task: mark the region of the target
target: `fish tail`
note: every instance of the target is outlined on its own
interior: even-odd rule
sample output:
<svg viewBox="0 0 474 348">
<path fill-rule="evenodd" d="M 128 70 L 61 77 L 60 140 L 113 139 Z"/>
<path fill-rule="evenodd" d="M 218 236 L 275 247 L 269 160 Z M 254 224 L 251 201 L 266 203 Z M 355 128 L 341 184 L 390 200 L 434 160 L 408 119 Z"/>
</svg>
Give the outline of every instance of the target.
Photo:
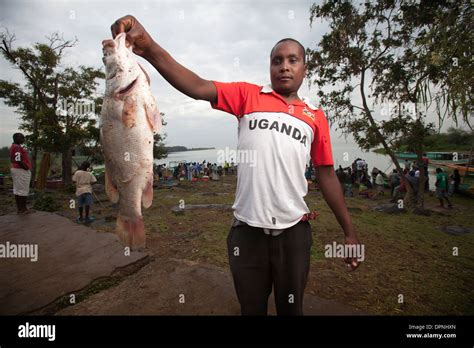
<svg viewBox="0 0 474 348">
<path fill-rule="evenodd" d="M 129 247 L 133 250 L 140 248 L 144 248 L 146 239 L 143 219 L 140 215 L 140 217 L 131 218 L 127 216 L 122 215 L 119 213 L 117 217 L 116 233 L 123 244 Z"/>
</svg>

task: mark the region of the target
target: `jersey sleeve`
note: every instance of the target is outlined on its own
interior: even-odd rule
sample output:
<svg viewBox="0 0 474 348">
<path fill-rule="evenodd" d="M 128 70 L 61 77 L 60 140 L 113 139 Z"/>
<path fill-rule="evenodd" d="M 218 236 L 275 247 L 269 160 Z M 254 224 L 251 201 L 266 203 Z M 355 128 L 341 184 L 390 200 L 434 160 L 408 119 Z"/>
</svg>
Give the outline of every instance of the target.
<svg viewBox="0 0 474 348">
<path fill-rule="evenodd" d="M 243 82 L 235 82 L 227 83 L 212 81 L 216 87 L 217 95 L 217 102 L 211 102 L 212 108 L 226 112 L 234 115 L 238 117 L 242 116 L 244 113 L 246 103 L 250 94 L 254 89 L 258 89 L 258 86 L 249 83 Z"/>
<path fill-rule="evenodd" d="M 95 176 L 91 173 L 90 172 L 91 180 L 90 182 L 93 183 L 97 182 L 97 180 Z"/>
<path fill-rule="evenodd" d="M 315 124 L 315 133 L 313 141 L 311 147 L 311 158 L 315 167 L 322 166 L 333 166 L 334 164 L 332 153 L 331 141 L 330 138 L 329 125 L 325 115 L 323 111 L 320 109 L 316 111 Z"/>
</svg>

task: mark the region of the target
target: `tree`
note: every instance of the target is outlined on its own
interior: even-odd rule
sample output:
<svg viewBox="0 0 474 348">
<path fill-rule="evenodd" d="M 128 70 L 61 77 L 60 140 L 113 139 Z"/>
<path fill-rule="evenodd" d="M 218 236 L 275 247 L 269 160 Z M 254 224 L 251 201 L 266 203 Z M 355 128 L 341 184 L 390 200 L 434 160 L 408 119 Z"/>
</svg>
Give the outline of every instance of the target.
<svg viewBox="0 0 474 348">
<path fill-rule="evenodd" d="M 0 79 L 0 98 L 4 99 L 6 105 L 14 107 L 21 116 L 20 128 L 28 133 L 26 138 L 28 146 L 32 148 L 32 184 L 36 173 L 36 159 L 38 150 L 61 153 L 62 163 L 62 177 L 65 183 L 70 183 L 72 175 L 72 152 L 74 148 L 83 142 L 93 138 L 96 121 L 94 117 L 100 114 L 102 98 L 96 95 L 97 80 L 105 77 L 102 71 L 92 67 L 80 66 L 76 68 L 62 68 L 61 63 L 65 50 L 74 46 L 77 40 L 64 40 L 57 32 L 49 35 L 47 43 L 34 43 L 33 48 L 23 47 L 13 48 L 15 36 L 6 31 L 0 33 L 0 49 L 4 58 L 12 64 L 14 68 L 19 69 L 26 81 L 25 86 Z"/>
<path fill-rule="evenodd" d="M 434 36 L 440 25 L 436 22 L 446 9 L 442 7 L 431 8 L 431 17 L 425 15 L 416 1 L 393 1 L 385 0 L 374 2 L 367 1 L 360 5 L 347 1 L 338 1 L 332 0 L 320 5 L 312 5 L 310 12 L 311 24 L 317 17 L 329 21 L 330 30 L 318 44 L 318 49 L 308 51 L 308 71 L 313 83 L 320 87 L 319 95 L 323 107 L 327 110 L 330 117 L 347 134 L 352 134 L 360 147 L 366 151 L 381 144 L 392 160 L 399 173 L 403 173 L 395 154 L 403 139 L 408 140 L 418 156 L 419 165 L 421 169 L 424 139 L 432 131 L 434 124 L 426 122 L 426 112 L 433 101 L 450 100 L 449 104 L 443 105 L 453 111 L 467 98 L 460 97 L 462 88 L 459 83 L 451 90 L 448 83 L 439 82 L 446 81 L 446 72 L 449 67 L 443 65 L 434 69 L 431 58 L 438 48 L 427 44 L 422 35 Z M 401 178 L 405 183 L 408 191 L 405 202 L 407 207 L 412 207 L 418 203 L 423 206 L 424 179 L 427 174 L 422 170 L 419 193 L 416 200 L 408 183 L 402 174 Z M 379 121 L 375 119 L 376 108 L 380 108 L 385 119 Z M 431 90 L 436 90 L 436 95 L 431 95 Z M 441 106 L 436 110 L 441 113 Z M 360 102 L 354 98 L 360 97 Z M 455 93 L 458 97 L 452 98 Z"/>
<path fill-rule="evenodd" d="M 166 134 L 160 134 L 158 133 L 154 135 L 153 154 L 153 158 L 155 159 L 159 159 L 166 158 L 168 154 L 168 152 L 166 149 L 165 144 Z M 160 112 L 162 125 L 165 127 L 166 123 L 164 119 L 164 113 L 161 113 Z"/>
</svg>

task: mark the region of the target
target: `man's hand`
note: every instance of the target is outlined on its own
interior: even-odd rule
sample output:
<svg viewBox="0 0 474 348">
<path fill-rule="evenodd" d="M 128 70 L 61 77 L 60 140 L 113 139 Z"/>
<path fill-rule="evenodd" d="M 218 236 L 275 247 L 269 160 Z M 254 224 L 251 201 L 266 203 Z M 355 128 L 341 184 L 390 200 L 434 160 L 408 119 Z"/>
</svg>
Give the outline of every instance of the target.
<svg viewBox="0 0 474 348">
<path fill-rule="evenodd" d="M 128 15 L 118 19 L 111 27 L 111 32 L 114 39 L 118 34 L 122 33 L 126 33 L 126 40 L 133 48 L 133 52 L 138 55 L 144 57 L 148 54 L 155 43 L 151 36 L 148 33 L 136 18 L 130 15 Z"/>
<path fill-rule="evenodd" d="M 349 257 L 344 259 L 344 262 L 346 262 L 348 268 L 352 271 L 356 269 L 360 264 L 360 262 L 356 259 L 358 258 L 349 258 Z M 356 245 L 360 244 L 359 240 L 358 240 L 357 236 L 346 236 L 345 239 L 345 243 L 346 245 L 350 245 L 352 244 Z"/>
<path fill-rule="evenodd" d="M 193 99 L 204 100 L 211 102 L 217 102 L 217 91 L 213 82 L 208 80 L 203 79 L 196 74 L 175 61 L 168 52 L 167 52 L 156 43 L 138 21 L 137 19 L 130 15 L 128 15 L 117 20 L 111 27 L 112 35 L 114 38 L 120 33 L 126 33 L 126 40 L 133 48 L 134 53 L 141 56 L 151 63 L 160 74 L 175 88 Z"/>
<path fill-rule="evenodd" d="M 344 231 L 345 237 L 345 244 L 360 244 L 351 219 L 346 206 L 340 182 L 336 175 L 332 166 L 320 166 L 315 169 L 318 182 L 322 193 L 329 207 L 330 207 Z M 345 260 L 350 270 L 354 270 L 359 266 L 360 262 L 353 258 L 346 258 Z"/>
</svg>

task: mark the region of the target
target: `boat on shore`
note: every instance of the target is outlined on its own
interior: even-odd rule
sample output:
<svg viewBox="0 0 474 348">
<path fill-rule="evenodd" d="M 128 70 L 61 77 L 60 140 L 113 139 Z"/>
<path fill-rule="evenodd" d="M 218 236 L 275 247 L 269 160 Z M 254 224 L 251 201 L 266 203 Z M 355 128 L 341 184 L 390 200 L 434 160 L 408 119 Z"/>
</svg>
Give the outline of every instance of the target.
<svg viewBox="0 0 474 348">
<path fill-rule="evenodd" d="M 468 176 L 474 176 L 474 165 L 467 166 L 467 163 L 462 164 L 454 163 L 439 163 L 438 165 L 442 167 L 448 168 L 454 171 L 456 169 L 458 170 L 460 175 L 463 176 L 466 174 L 466 170 Z"/>
<path fill-rule="evenodd" d="M 468 153 L 460 152 L 442 152 L 436 151 L 438 152 L 425 152 L 427 158 L 431 161 L 441 161 L 445 162 L 449 161 L 459 163 L 467 163 L 468 157 L 469 157 Z M 396 157 L 401 159 L 416 160 L 417 158 L 417 154 L 412 152 L 396 152 L 395 155 Z"/>
</svg>

